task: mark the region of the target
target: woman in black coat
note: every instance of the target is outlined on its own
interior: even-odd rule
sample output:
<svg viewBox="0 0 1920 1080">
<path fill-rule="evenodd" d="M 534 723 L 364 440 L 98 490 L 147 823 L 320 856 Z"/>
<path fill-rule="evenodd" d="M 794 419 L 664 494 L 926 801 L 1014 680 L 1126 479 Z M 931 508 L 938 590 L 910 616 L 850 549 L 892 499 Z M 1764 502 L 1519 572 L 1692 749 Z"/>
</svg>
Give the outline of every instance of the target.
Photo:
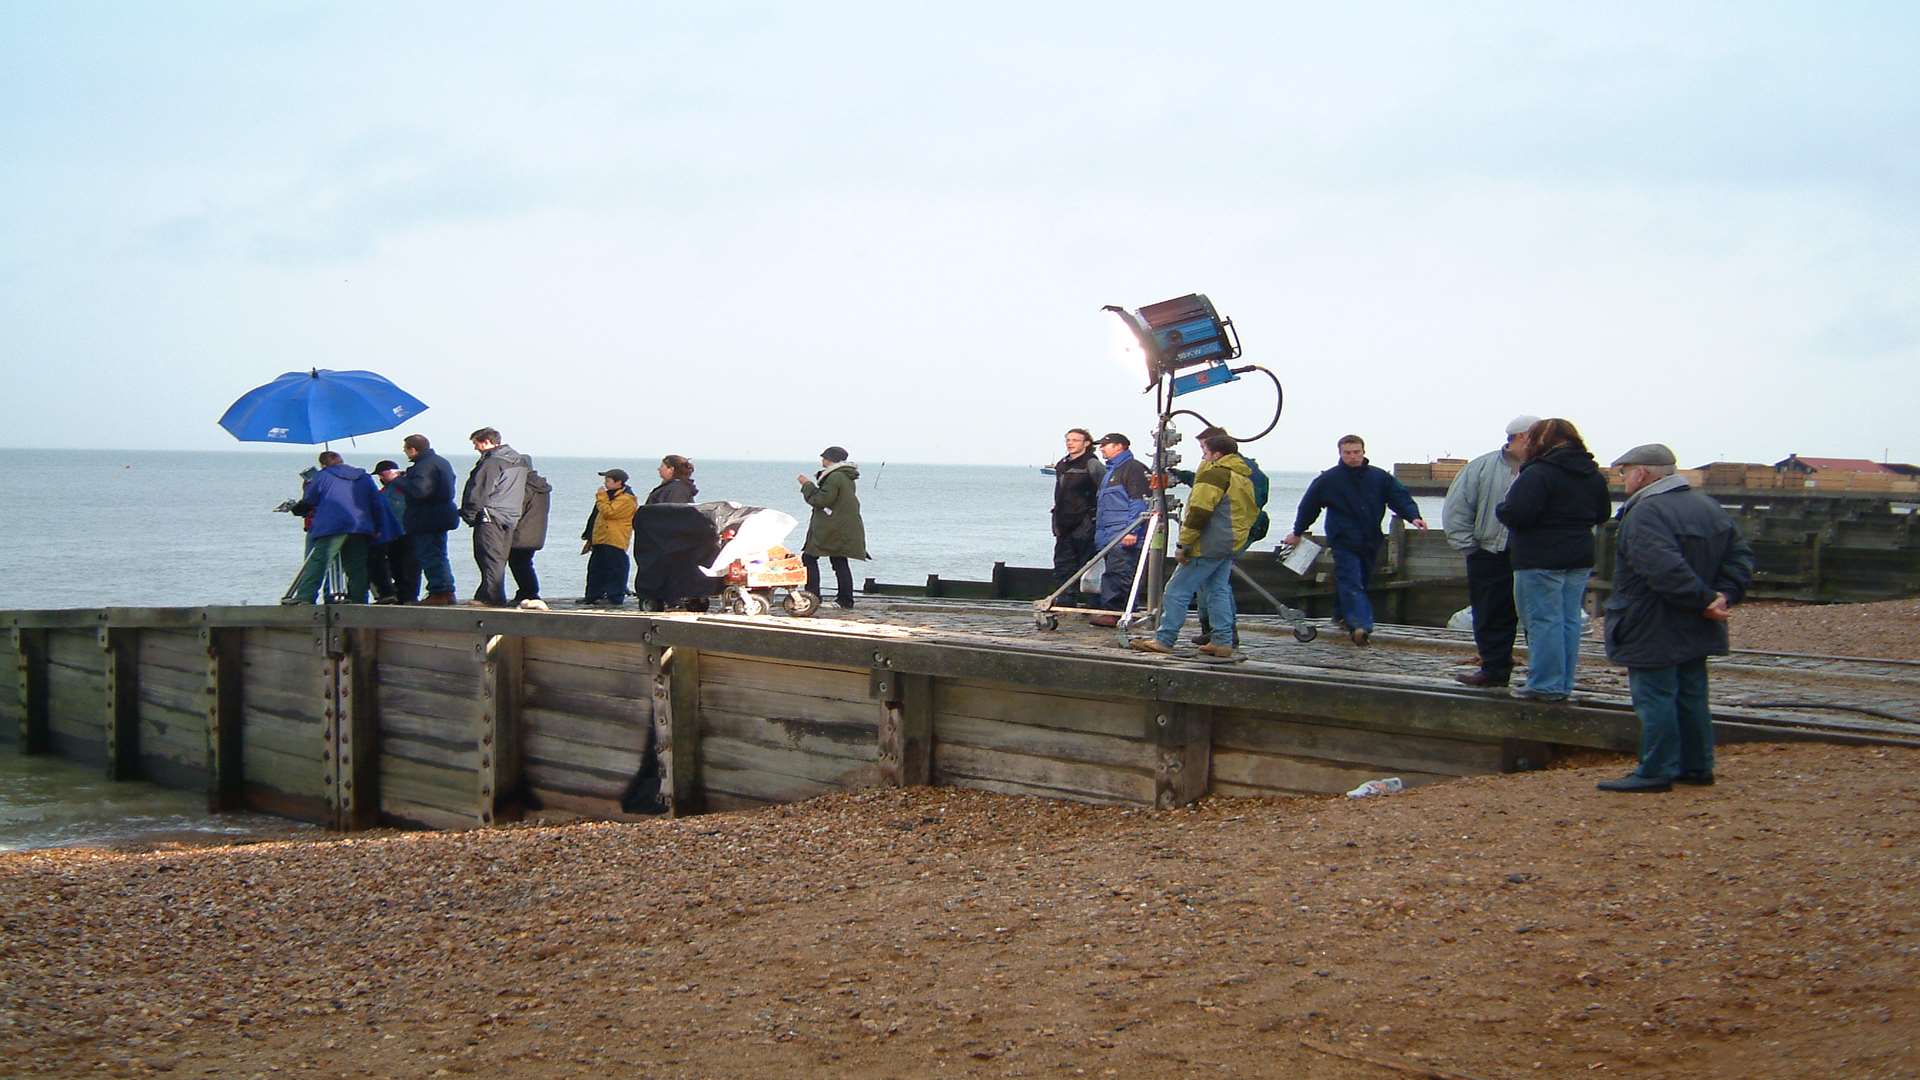
<svg viewBox="0 0 1920 1080">
<path fill-rule="evenodd" d="M 1529 430 L 1528 457 L 1495 514 L 1508 528 L 1516 604 L 1528 636 L 1528 675 L 1526 685 L 1512 692 L 1517 697 L 1554 701 L 1565 700 L 1573 690 L 1582 626 L 1583 597 L 1595 562 L 1594 529 L 1611 516 L 1611 496 L 1605 479 L 1574 424 L 1560 417 L 1537 421 Z"/>
</svg>

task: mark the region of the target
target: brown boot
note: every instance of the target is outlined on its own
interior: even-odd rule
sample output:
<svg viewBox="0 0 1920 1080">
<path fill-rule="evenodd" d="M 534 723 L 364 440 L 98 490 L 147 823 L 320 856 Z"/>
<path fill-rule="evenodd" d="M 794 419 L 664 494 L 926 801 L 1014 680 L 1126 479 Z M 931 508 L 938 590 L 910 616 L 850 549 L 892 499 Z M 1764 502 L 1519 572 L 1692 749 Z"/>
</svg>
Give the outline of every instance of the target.
<svg viewBox="0 0 1920 1080">
<path fill-rule="evenodd" d="M 420 601 L 420 605 L 449 606 L 455 602 L 452 592 L 429 593 Z"/>
<path fill-rule="evenodd" d="M 1224 644 L 1208 643 L 1199 646 L 1197 651 L 1202 655 L 1218 658 L 1231 659 L 1237 656 L 1233 646 Z"/>
</svg>

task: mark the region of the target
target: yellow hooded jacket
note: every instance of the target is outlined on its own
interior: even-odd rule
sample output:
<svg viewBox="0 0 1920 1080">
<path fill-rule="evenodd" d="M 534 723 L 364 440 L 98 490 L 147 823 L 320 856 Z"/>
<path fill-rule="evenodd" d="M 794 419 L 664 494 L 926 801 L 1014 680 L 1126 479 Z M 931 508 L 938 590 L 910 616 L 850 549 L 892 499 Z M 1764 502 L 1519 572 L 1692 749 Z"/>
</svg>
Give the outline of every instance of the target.
<svg viewBox="0 0 1920 1080">
<path fill-rule="evenodd" d="M 1251 479 L 1251 467 L 1237 454 L 1229 454 L 1203 465 L 1195 477 L 1179 537 L 1182 556 L 1214 558 L 1231 556 L 1247 543 L 1251 528 L 1259 512 Z"/>
</svg>

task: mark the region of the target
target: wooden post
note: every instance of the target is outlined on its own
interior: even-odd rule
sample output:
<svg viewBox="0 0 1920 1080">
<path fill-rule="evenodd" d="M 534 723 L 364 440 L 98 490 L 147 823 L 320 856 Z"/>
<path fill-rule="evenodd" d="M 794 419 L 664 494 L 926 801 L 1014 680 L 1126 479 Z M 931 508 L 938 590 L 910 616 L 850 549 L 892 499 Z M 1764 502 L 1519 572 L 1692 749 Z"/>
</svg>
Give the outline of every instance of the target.
<svg viewBox="0 0 1920 1080">
<path fill-rule="evenodd" d="M 218 812 L 238 809 L 242 807 L 241 706 L 241 629 L 220 629 L 204 626 L 198 632 L 207 656 L 205 688 L 207 753 L 207 790 L 209 812 Z"/>
<path fill-rule="evenodd" d="M 48 741 L 47 631 L 15 629 L 11 631 L 17 657 L 16 664 L 17 690 L 20 709 L 20 727 L 17 744 L 18 752 L 24 755 L 46 753 Z"/>
<path fill-rule="evenodd" d="M 1808 572 L 1807 600 L 1817 602 L 1823 600 L 1823 554 L 1832 526 L 1828 525 L 1819 529 L 1814 535 L 1809 549 L 1810 555 L 1810 564 Z"/>
<path fill-rule="evenodd" d="M 1158 749 L 1154 779 L 1156 807 L 1164 809 L 1191 804 L 1204 796 L 1210 786 L 1212 706 L 1160 701 L 1154 705 L 1149 716 L 1150 735 Z"/>
<path fill-rule="evenodd" d="M 377 655 L 378 631 L 372 629 L 346 630 L 345 651 L 339 658 L 336 760 L 334 775 L 336 816 L 335 828 L 348 831 L 371 828 L 378 824 L 379 810 Z"/>
<path fill-rule="evenodd" d="M 655 744 L 660 772 L 660 793 L 670 816 L 686 816 L 698 810 L 699 684 L 699 652 L 685 647 L 650 650 L 653 673 Z"/>
<path fill-rule="evenodd" d="M 884 785 L 896 787 L 924 786 L 930 783 L 933 697 L 931 676 L 879 669 L 873 675 L 872 689 L 881 704 L 878 732 L 878 765 Z"/>
<path fill-rule="evenodd" d="M 113 780 L 135 779 L 139 773 L 139 725 L 137 692 L 138 672 L 137 629 L 102 626 L 97 630 L 97 641 L 104 655 L 104 729 L 106 753 L 106 775 Z"/>
<path fill-rule="evenodd" d="M 524 639 L 497 635 L 487 641 L 484 654 L 482 684 L 490 719 L 484 722 L 481 747 L 483 771 L 491 771 L 483 787 L 482 823 L 491 824 L 497 817 L 518 818 L 523 812 L 524 800 L 522 766 L 520 709 L 524 683 Z"/>
</svg>

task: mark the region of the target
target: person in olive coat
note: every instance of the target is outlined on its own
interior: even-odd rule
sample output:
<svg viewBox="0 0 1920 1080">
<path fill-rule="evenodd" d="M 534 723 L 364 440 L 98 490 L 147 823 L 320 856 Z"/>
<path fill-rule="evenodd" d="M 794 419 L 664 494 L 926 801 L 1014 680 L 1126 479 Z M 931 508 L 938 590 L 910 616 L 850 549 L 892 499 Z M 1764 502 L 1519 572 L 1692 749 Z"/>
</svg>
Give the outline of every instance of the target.
<svg viewBox="0 0 1920 1080">
<path fill-rule="evenodd" d="M 803 474 L 797 476 L 803 496 L 813 509 L 802 553 L 802 560 L 807 572 L 806 590 L 820 595 L 819 558 L 828 558 L 836 576 L 836 605 L 844 610 L 854 607 L 849 559 L 869 559 L 856 488 L 859 473 L 844 447 L 830 446 L 821 452 L 821 470 L 812 479 Z"/>
</svg>

